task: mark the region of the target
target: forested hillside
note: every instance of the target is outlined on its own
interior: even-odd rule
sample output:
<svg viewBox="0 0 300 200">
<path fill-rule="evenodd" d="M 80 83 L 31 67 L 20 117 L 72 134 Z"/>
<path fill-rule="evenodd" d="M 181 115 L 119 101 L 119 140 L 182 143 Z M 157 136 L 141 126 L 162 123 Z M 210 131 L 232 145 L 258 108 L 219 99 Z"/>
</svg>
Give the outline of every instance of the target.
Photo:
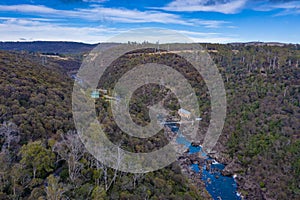
<svg viewBox="0 0 300 200">
<path fill-rule="evenodd" d="M 78 55 L 86 53 L 90 51 L 94 48 L 100 44 L 90 44 L 75 42 L 44 41 L 34 41 L 32 42 L 0 42 L 0 50 L 15 51 L 24 51 L 37 53 L 52 54 L 77 55 Z M 117 44 L 119 43 L 101 43 L 100 45 L 104 48 L 106 48 Z"/>
<path fill-rule="evenodd" d="M 300 141 L 300 95 L 299 91 L 300 81 L 300 71 L 299 67 L 300 55 L 300 50 L 299 45 L 286 45 L 282 47 L 276 46 L 236 45 L 208 45 L 206 46 L 211 50 L 218 50 L 210 54 L 213 58 L 219 67 L 224 79 L 227 93 L 228 109 L 226 121 L 223 133 L 216 148 L 219 153 L 215 156 L 224 162 L 229 164 L 226 169 L 226 173 L 233 173 L 237 174 L 238 184 L 243 195 L 248 196 L 249 199 L 298 199 L 300 195 L 300 147 L 299 149 Z"/>
<path fill-rule="evenodd" d="M 71 104 L 72 80 L 63 72 L 52 63 L 42 65 L 38 62 L 34 62 L 30 55 L 16 53 L 9 53 L 1 51 L 0 56 L 1 107 L 0 114 L 1 123 L 0 130 L 0 200 L 13 199 L 103 199 L 203 199 L 208 196 L 202 185 L 200 190 L 183 175 L 179 166 L 175 163 L 161 170 L 146 174 L 133 174 L 116 171 L 103 165 L 92 157 L 85 149 L 75 131 L 71 111 Z"/>
<path fill-rule="evenodd" d="M 70 100 L 71 98 L 72 83 L 71 78 L 66 77 L 59 69 L 51 66 L 46 67 L 37 63 L 27 59 L 29 57 L 27 54 L 7 53 L 2 51 L 0 59 L 1 79 L 0 90 L 1 94 L 0 99 L 0 113 L 1 117 L 0 122 L 11 121 L 18 126 L 22 135 L 22 143 L 25 143 L 29 140 L 34 140 L 44 138 L 48 138 L 57 133 L 62 133 L 74 128 L 72 117 Z"/>
<path fill-rule="evenodd" d="M 81 56 L 64 59 L 49 58 L 45 63 L 39 55 L 29 56 L 25 53 L 10 53 L 2 51 L 0 55 L 0 86 L 1 90 L 0 103 L 0 199 L 150 199 L 205 199 L 209 198 L 203 185 L 192 184 L 182 173 L 179 165 L 175 163 L 162 170 L 146 174 L 132 174 L 119 172 L 106 167 L 97 161 L 85 150 L 74 129 L 71 108 L 71 96 L 73 80 L 65 72 L 74 72 L 79 66 Z M 229 175 L 235 174 L 240 193 L 247 199 L 300 199 L 300 95 L 299 91 L 300 79 L 300 45 L 289 45 L 241 44 L 235 43 L 225 45 L 217 44 L 201 44 L 206 48 L 217 65 L 224 81 L 227 95 L 227 116 L 222 134 L 211 156 L 227 165 L 222 174 Z M 171 53 L 151 54 L 155 49 L 142 50 L 140 55 L 128 54 L 116 60 L 106 71 L 99 84 L 106 89 L 111 89 L 119 78 L 127 71 L 138 64 L 154 62 L 171 66 L 183 74 L 197 92 L 202 120 L 198 133 L 205 134 L 210 118 L 210 97 L 204 82 L 195 69 L 180 57 Z M 168 142 L 163 133 L 146 140 L 139 140 L 122 133 L 113 120 L 108 103 L 103 97 L 96 101 L 96 110 L 108 136 L 116 143 L 122 142 L 123 147 L 130 151 L 141 152 L 152 151 Z M 152 105 L 164 99 L 164 106 L 176 116 L 176 111 L 179 107 L 178 102 L 173 94 L 157 85 L 150 84 L 139 89 L 134 93 L 130 106 L 131 115 L 136 124 L 145 125 L 149 120 L 147 105 Z M 73 66 L 75 61 L 77 67 Z"/>
<path fill-rule="evenodd" d="M 96 45 L 87 44 L 74 42 L 61 42 L 41 41 L 37 41 L 33 42 L 0 42 L 0 50 L 19 51 L 38 52 L 42 53 L 63 54 L 80 54 L 86 52 L 88 52 L 93 49 Z"/>
<path fill-rule="evenodd" d="M 206 48 L 217 65 L 223 78 L 227 94 L 227 116 L 223 132 L 215 149 L 216 153 L 211 155 L 221 162 L 228 164 L 223 173 L 227 175 L 236 174 L 240 193 L 248 199 L 297 199 L 300 195 L 300 151 L 299 147 L 300 143 L 300 95 L 299 91 L 300 81 L 299 63 L 300 59 L 300 45 L 294 45 L 250 43 L 248 44 L 230 44 L 226 45 L 214 44 L 202 44 Z M 201 113 L 203 120 L 200 124 L 199 135 L 204 135 L 210 119 L 210 100 L 207 89 L 199 74 L 192 67 L 181 58 L 171 53 L 154 54 L 148 49 L 142 54 L 128 54 L 115 61 L 100 81 L 102 87 L 105 83 L 107 88 L 112 88 L 114 84 L 124 73 L 132 68 L 137 64 L 149 63 L 153 62 L 170 66 L 177 70 L 186 77 L 197 93 Z M 135 94 L 141 98 L 137 98 L 134 94 L 131 106 L 132 116 L 135 121 L 142 124 L 139 119 L 149 120 L 147 107 L 162 99 L 156 98 L 161 88 L 152 85 L 152 90 L 149 86 L 141 88 Z M 176 97 L 166 91 L 162 96 L 168 96 L 165 106 L 174 113 L 179 107 Z M 107 124 L 111 125 L 110 130 L 120 131 L 115 124 L 106 119 Z M 139 145 L 139 150 L 144 151 L 148 150 L 146 145 Z"/>
</svg>

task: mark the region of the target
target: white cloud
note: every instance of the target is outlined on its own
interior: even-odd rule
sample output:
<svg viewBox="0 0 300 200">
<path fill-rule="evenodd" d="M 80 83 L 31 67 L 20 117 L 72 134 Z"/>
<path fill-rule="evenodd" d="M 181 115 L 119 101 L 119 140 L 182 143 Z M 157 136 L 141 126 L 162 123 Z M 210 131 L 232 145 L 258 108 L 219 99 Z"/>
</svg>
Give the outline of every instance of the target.
<svg viewBox="0 0 300 200">
<path fill-rule="evenodd" d="M 11 18 L 6 20 L 2 19 L 0 25 L 0 37 L 2 41 L 17 41 L 27 39 L 25 40 L 32 41 L 42 40 L 49 41 L 71 41 L 92 43 L 96 43 L 101 41 L 105 41 L 113 35 L 119 34 L 121 30 L 113 29 L 114 28 L 96 27 L 91 28 L 89 27 L 71 27 L 60 25 L 50 23 L 36 20 L 22 19 Z"/>
<path fill-rule="evenodd" d="M 177 32 L 181 33 L 187 37 L 191 40 L 195 42 L 212 43 L 226 43 L 235 42 L 241 40 L 238 36 L 222 34 L 223 33 L 209 32 L 203 32 L 185 31 L 179 31 Z"/>
<path fill-rule="evenodd" d="M 272 2 L 265 3 L 267 2 L 261 2 L 260 5 L 253 7 L 254 10 L 259 11 L 265 11 L 280 10 L 278 14 L 275 14 L 278 16 L 294 14 L 300 14 L 300 2 L 298 1 L 288 1 L 284 2 Z"/>
<path fill-rule="evenodd" d="M 127 30 L 121 29 L 101 27 L 72 27 L 61 24 L 54 24 L 44 19 L 38 20 L 38 18 L 30 19 L 25 18 L 21 19 L 13 18 L 0 18 L 0 37 L 2 41 L 18 41 L 22 40 L 33 41 L 39 40 L 50 41 L 72 41 L 90 43 L 95 43 L 108 41 L 112 41 L 116 42 L 120 40 L 124 42 L 130 41 L 139 41 L 141 42 L 145 40 L 153 42 L 157 41 L 159 37 L 161 42 L 165 41 L 174 42 L 178 33 L 187 36 L 186 41 L 203 42 L 220 42 L 218 43 L 230 42 L 234 40 L 232 37 L 223 35 L 219 33 L 211 32 L 206 33 L 204 32 L 198 32 L 178 30 L 179 31 L 174 30 L 174 36 L 170 35 L 162 37 L 164 34 L 163 30 L 159 32 L 154 28 L 151 35 L 151 28 L 146 32 L 134 30 L 127 32 Z M 123 34 L 121 38 L 118 35 L 125 32 L 129 34 Z"/>
<path fill-rule="evenodd" d="M 92 9 L 82 9 L 78 10 L 79 17 L 83 16 L 80 14 L 84 13 L 85 18 L 89 20 L 101 19 L 105 18 L 106 20 L 110 20 L 115 22 L 130 23 L 156 23 L 169 24 L 167 23 L 176 24 L 187 25 L 191 25 L 193 24 L 189 22 L 182 19 L 177 15 L 166 13 L 154 11 L 140 11 L 136 10 L 120 9 L 112 8 L 96 7 Z"/>
<path fill-rule="evenodd" d="M 212 37 L 204 38 L 190 37 L 193 41 L 201 43 L 228 43 L 240 41 L 242 40 L 230 37 L 224 37 L 218 36 L 220 37 Z"/>
<path fill-rule="evenodd" d="M 204 27 L 209 28 L 218 28 L 225 24 L 229 24 L 230 22 L 218 20 L 208 20 L 194 19 L 189 20 L 195 24 L 203 25 Z"/>
<path fill-rule="evenodd" d="M 116 22 L 131 23 L 154 22 L 167 24 L 165 23 L 181 24 L 186 25 L 190 25 L 192 24 L 181 19 L 177 15 L 160 12 L 154 11 L 144 11 L 144 12 L 136 10 L 120 9 L 113 8 L 95 7 L 87 9 L 67 10 L 59 10 L 46 7 L 42 5 L 11 5 L 9 6 L 5 5 L 0 6 L 0 11 L 12 11 L 24 13 L 31 13 L 38 14 L 42 16 L 60 17 L 77 18 L 93 21 L 106 20 L 110 20 Z"/>
<path fill-rule="evenodd" d="M 60 10 L 51 8 L 41 5 L 30 5 L 24 4 L 22 5 L 0 5 L 0 11 L 23 13 L 35 16 L 34 18 L 20 18 L 0 17 L 0 38 L 4 41 L 12 41 L 27 40 L 32 41 L 36 40 L 63 41 L 74 41 L 92 43 L 96 43 L 105 41 L 113 36 L 125 31 L 125 29 L 119 28 L 108 28 L 111 27 L 117 27 L 119 26 L 113 23 L 133 23 L 131 24 L 152 23 L 180 25 L 199 27 L 200 26 L 208 28 L 218 28 L 230 22 L 215 20 L 190 19 L 185 19 L 178 15 L 162 11 L 152 10 L 141 11 L 137 10 L 131 10 L 123 8 L 106 8 L 98 5 L 94 5 L 89 8 L 80 8 L 72 10 Z M 178 31 L 196 40 L 202 39 L 221 42 L 228 40 L 227 36 L 223 37 L 216 33 L 203 33 L 184 31 Z M 88 23 L 90 27 L 86 27 Z"/>
<path fill-rule="evenodd" d="M 223 34 L 212 32 L 199 32 L 180 30 L 159 29 L 155 28 L 149 28 L 135 29 L 124 32 L 121 34 L 111 38 L 109 41 L 112 42 L 122 42 L 133 41 L 140 42 L 147 41 L 155 44 L 158 40 L 160 43 L 183 43 L 206 42 L 216 42 L 220 43 L 231 42 L 237 38 L 230 37 Z"/>
<path fill-rule="evenodd" d="M 156 8 L 168 11 L 185 11 L 192 12 L 197 11 L 214 12 L 218 12 L 226 14 L 231 14 L 236 13 L 240 10 L 246 5 L 247 1 L 248 0 L 188 0 L 190 1 L 184 0 L 175 0 L 162 8 Z"/>
<path fill-rule="evenodd" d="M 49 22 L 56 22 L 61 20 L 55 19 L 41 18 L 25 18 L 28 20 L 34 21 Z M 19 18 L 5 17 L 0 17 L 0 20 L 10 20 L 14 19 L 16 20 Z"/>
<path fill-rule="evenodd" d="M 222 21 L 212 20 L 190 19 L 183 19 L 178 15 L 173 14 L 169 13 L 150 10 L 145 11 L 133 10 L 118 8 L 107 8 L 99 6 L 95 6 L 91 8 L 86 9 L 66 10 L 59 10 L 51 8 L 41 5 L 0 5 L 0 11 L 13 11 L 22 13 L 26 13 L 35 14 L 43 17 L 60 18 L 64 19 L 67 18 L 76 18 L 91 21 L 109 22 L 114 23 L 114 22 L 121 23 L 150 23 L 173 24 L 186 25 L 188 26 L 201 25 L 208 28 L 216 28 L 227 22 Z"/>
<path fill-rule="evenodd" d="M 182 30 L 177 31 L 182 34 L 196 37 L 197 35 L 197 37 L 210 36 L 214 36 L 219 34 L 220 33 L 212 32 L 198 32 L 190 31 Z"/>
<path fill-rule="evenodd" d="M 284 10 L 276 15 L 292 15 L 296 14 L 296 15 L 300 14 L 300 2 L 298 1 L 290 1 L 292 2 L 288 2 L 279 4 L 275 4 L 273 7 L 273 8 L 282 9 Z"/>
<path fill-rule="evenodd" d="M 31 13 L 36 13 L 53 14 L 59 14 L 57 10 L 41 5 L 33 5 L 25 4 L 21 4 L 19 5 L 0 5 L 0 11 L 10 11 L 14 12 Z"/>
</svg>

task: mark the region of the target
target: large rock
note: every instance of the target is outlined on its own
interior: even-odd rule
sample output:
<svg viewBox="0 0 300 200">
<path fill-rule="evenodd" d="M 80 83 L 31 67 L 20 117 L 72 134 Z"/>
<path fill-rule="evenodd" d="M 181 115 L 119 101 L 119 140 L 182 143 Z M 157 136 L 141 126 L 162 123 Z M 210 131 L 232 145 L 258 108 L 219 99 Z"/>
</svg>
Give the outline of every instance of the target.
<svg viewBox="0 0 300 200">
<path fill-rule="evenodd" d="M 198 141 L 194 141 L 190 144 L 192 145 L 190 146 L 197 147 L 201 145 L 199 140 L 199 143 Z"/>
<path fill-rule="evenodd" d="M 225 176 L 231 176 L 236 173 L 239 173 L 242 169 L 238 161 L 236 159 L 232 161 L 227 165 L 225 167 L 222 171 L 222 175 Z"/>
</svg>

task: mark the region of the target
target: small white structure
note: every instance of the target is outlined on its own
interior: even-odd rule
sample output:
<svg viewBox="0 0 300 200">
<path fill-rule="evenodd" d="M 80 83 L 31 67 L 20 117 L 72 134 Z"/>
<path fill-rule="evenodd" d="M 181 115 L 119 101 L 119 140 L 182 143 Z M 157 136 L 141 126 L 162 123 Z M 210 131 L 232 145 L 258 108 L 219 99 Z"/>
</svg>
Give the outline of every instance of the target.
<svg viewBox="0 0 300 200">
<path fill-rule="evenodd" d="M 179 116 L 184 118 L 188 118 L 188 120 L 191 116 L 191 112 L 188 111 L 182 108 L 181 107 L 178 111 Z"/>
<path fill-rule="evenodd" d="M 108 91 L 105 89 L 98 89 L 98 91 L 104 94 L 108 94 Z"/>
<path fill-rule="evenodd" d="M 198 121 L 202 121 L 202 118 L 200 117 L 196 117 L 195 120 Z"/>
</svg>

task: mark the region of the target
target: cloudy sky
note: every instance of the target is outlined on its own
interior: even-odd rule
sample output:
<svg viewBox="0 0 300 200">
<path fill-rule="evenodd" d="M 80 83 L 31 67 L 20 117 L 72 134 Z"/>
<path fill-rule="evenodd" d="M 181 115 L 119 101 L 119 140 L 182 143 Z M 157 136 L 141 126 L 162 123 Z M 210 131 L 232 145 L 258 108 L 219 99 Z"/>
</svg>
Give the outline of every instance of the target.
<svg viewBox="0 0 300 200">
<path fill-rule="evenodd" d="M 254 0 L 7 0 L 0 2 L 0 41 L 32 41 L 36 40 L 59 41 L 74 41 L 90 43 L 103 42 L 114 36 L 131 29 L 140 28 L 162 28 L 174 30 L 198 42 L 217 42 L 221 43 L 234 42 L 259 41 L 270 41 L 294 43 L 300 43 L 300 0 Z"/>
</svg>

